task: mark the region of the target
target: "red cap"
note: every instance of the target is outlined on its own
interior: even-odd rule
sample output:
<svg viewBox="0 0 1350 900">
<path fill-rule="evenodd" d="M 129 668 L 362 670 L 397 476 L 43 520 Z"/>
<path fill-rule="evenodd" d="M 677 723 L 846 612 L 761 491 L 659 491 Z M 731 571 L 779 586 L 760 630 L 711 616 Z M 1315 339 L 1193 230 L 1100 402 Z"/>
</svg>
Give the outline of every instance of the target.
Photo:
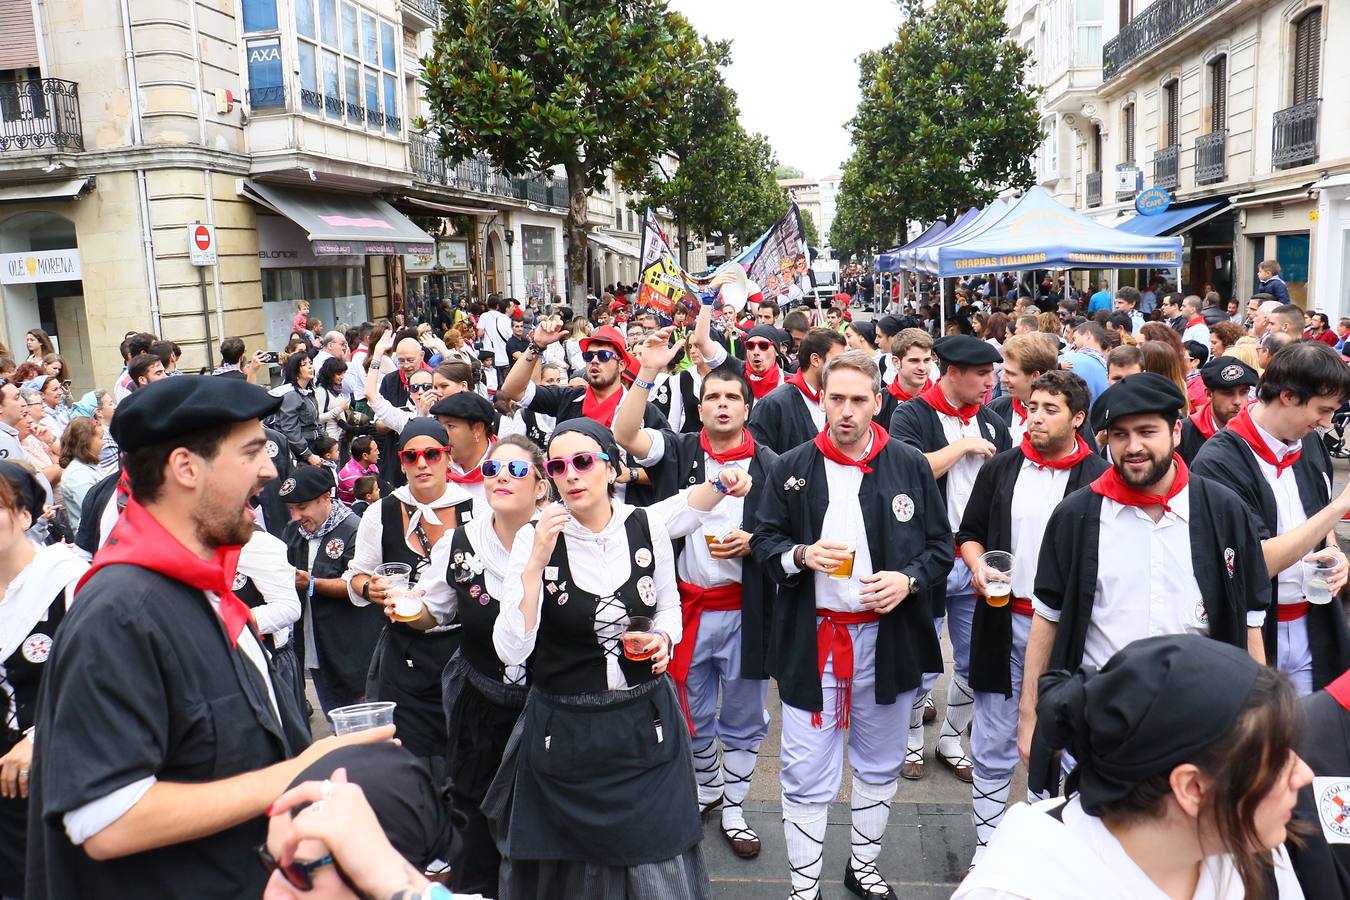
<svg viewBox="0 0 1350 900">
<path fill-rule="evenodd" d="M 625 368 L 629 367 L 633 361 L 626 349 L 626 342 L 621 332 L 615 327 L 607 325 L 595 330 L 591 336 L 581 338 L 578 344 L 583 353 L 587 351 L 593 343 L 598 342 L 612 345 L 619 354 Z"/>
</svg>

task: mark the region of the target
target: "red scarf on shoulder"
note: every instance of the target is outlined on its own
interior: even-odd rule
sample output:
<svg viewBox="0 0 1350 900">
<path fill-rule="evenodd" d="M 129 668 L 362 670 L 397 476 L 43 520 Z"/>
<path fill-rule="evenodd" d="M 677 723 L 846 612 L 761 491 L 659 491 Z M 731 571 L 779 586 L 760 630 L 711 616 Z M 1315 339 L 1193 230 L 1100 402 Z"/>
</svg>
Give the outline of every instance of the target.
<svg viewBox="0 0 1350 900">
<path fill-rule="evenodd" d="M 77 593 L 98 570 L 111 565 L 122 564 L 135 565 L 164 575 L 195 589 L 216 594 L 220 597 L 219 614 L 232 647 L 237 645 L 239 636 L 251 620 L 250 608 L 231 591 L 242 546 L 236 545 L 218 547 L 212 560 L 205 560 L 187 548 L 141 505 L 134 499 L 129 499 L 106 543 L 95 555 L 91 566 L 77 584 Z"/>
<path fill-rule="evenodd" d="M 1278 458 L 1258 431 L 1256 425 L 1249 412 L 1251 406 L 1245 406 L 1226 426 L 1241 437 L 1257 457 L 1275 468 L 1277 478 L 1281 476 L 1284 470 L 1294 465 L 1301 456 L 1301 449 L 1286 453 L 1282 459 Z"/>
<path fill-rule="evenodd" d="M 583 415 L 596 421 L 607 428 L 612 427 L 613 420 L 623 396 L 622 388 L 616 389 L 606 400 L 598 400 L 595 396 L 593 388 L 588 384 L 585 389 L 582 407 Z"/>
<path fill-rule="evenodd" d="M 747 366 L 745 370 L 745 376 L 750 385 L 754 399 L 760 399 L 781 384 L 782 372 L 780 366 L 774 365 L 770 370 L 762 375 L 757 375 Z"/>
<path fill-rule="evenodd" d="M 1029 435 L 1024 435 L 1020 447 L 1025 458 L 1039 468 L 1043 469 L 1062 470 L 1071 469 L 1092 453 L 1081 435 L 1075 435 L 1076 441 L 1075 450 L 1067 456 L 1053 460 L 1044 458 L 1032 444 Z"/>
<path fill-rule="evenodd" d="M 906 402 L 918 395 L 908 393 L 901 385 L 898 375 L 887 387 L 888 393 L 899 402 Z M 920 390 L 919 394 L 927 390 L 933 386 L 934 382 L 927 379 L 924 385 Z"/>
<path fill-rule="evenodd" d="M 1114 465 L 1091 483 L 1090 488 L 1093 492 L 1127 506 L 1140 507 L 1159 505 L 1165 512 L 1170 510 L 1169 502 L 1188 486 L 1189 472 L 1187 465 L 1179 455 L 1174 453 L 1173 459 L 1176 469 L 1172 485 L 1166 495 L 1142 493 L 1124 482 Z"/>
<path fill-rule="evenodd" d="M 1189 419 L 1206 440 L 1213 437 L 1218 428 L 1213 416 L 1210 404 L 1205 404 L 1190 415 Z"/>
<path fill-rule="evenodd" d="M 726 452 L 716 452 L 711 448 L 706 429 L 700 430 L 700 443 L 701 449 L 720 465 L 753 457 L 755 452 L 755 444 L 749 428 L 742 428 L 742 442 Z"/>
<path fill-rule="evenodd" d="M 800 369 L 789 378 L 787 383 L 791 384 L 797 388 L 807 400 L 818 405 L 820 400 L 820 391 L 811 388 L 805 379 L 803 373 Z"/>
<path fill-rule="evenodd" d="M 888 431 L 875 422 L 870 422 L 871 446 L 866 455 L 860 459 L 855 459 L 845 454 L 831 439 L 828 427 L 816 435 L 814 442 L 826 459 L 841 465 L 859 467 L 865 475 L 873 471 L 869 464 L 884 448 L 889 438 Z"/>
<path fill-rule="evenodd" d="M 942 391 L 939 383 L 935 382 L 918 395 L 918 399 L 922 400 L 940 414 L 958 418 L 963 426 L 969 424 L 970 420 L 977 414 L 980 408 L 979 403 L 965 405 L 958 408 L 953 406 Z"/>
</svg>

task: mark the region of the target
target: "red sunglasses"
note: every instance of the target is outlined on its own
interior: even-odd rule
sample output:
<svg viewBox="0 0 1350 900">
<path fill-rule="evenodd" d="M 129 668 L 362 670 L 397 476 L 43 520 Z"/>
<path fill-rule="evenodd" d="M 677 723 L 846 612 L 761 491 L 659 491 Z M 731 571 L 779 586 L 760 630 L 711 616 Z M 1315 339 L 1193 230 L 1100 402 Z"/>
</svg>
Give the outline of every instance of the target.
<svg viewBox="0 0 1350 900">
<path fill-rule="evenodd" d="M 405 449 L 397 452 L 402 465 L 411 466 L 417 465 L 420 459 L 425 459 L 428 465 L 436 465 L 442 460 L 443 456 L 449 453 L 450 447 L 429 447 L 425 448 Z"/>
<path fill-rule="evenodd" d="M 768 350 L 773 349 L 774 345 L 770 342 L 765 340 L 752 340 L 746 342 L 745 345 L 748 349 L 755 350 Z"/>
</svg>

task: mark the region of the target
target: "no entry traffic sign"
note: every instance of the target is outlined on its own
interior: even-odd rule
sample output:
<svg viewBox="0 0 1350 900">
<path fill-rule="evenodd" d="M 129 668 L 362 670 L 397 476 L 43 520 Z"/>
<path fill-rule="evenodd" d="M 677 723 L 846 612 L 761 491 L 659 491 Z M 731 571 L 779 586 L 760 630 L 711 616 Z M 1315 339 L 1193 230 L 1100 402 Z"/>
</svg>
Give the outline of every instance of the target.
<svg viewBox="0 0 1350 900">
<path fill-rule="evenodd" d="M 188 246 L 191 264 L 195 266 L 203 266 L 216 265 L 218 260 L 214 225 L 204 224 L 193 224 L 188 226 Z"/>
</svg>

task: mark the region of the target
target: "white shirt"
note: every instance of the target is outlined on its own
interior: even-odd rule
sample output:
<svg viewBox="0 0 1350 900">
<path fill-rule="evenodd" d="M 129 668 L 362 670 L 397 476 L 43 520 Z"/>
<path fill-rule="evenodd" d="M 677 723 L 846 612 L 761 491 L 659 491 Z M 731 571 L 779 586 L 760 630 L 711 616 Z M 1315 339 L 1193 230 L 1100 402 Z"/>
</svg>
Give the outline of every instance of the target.
<svg viewBox="0 0 1350 900">
<path fill-rule="evenodd" d="M 961 456 L 946 473 L 946 502 L 951 530 L 955 533 L 959 528 L 977 475 L 985 460 L 981 455 L 968 453 Z M 992 436 L 982 433 L 978 419 L 973 417 L 964 426 L 958 417 L 936 413 L 949 446 L 964 437 L 977 437 L 992 442 Z"/>
<path fill-rule="evenodd" d="M 1275 467 L 1258 456 L 1248 447 L 1274 497 L 1277 514 L 1277 534 L 1283 535 L 1304 523 L 1307 517 L 1299 493 L 1296 476 L 1290 467 L 1277 477 Z M 1276 580 L 1276 598 L 1279 604 L 1289 604 L 1303 602 L 1306 592 L 1302 562 L 1300 558 L 1287 568 L 1278 573 Z M 1258 434 L 1277 459 L 1282 461 L 1287 454 L 1301 450 L 1301 442 L 1287 444 L 1266 431 L 1252 419 Z"/>
<path fill-rule="evenodd" d="M 1051 514 L 1065 494 L 1071 470 L 1065 469 L 1041 468 L 1025 458 L 1018 472 L 1012 495 L 1010 515 L 1011 521 L 1011 550 L 1014 560 L 1011 583 L 1013 596 L 1025 599 L 1034 598 L 1034 587 L 1039 555 L 1046 525 Z"/>
<path fill-rule="evenodd" d="M 466 492 L 479 503 L 486 505 L 485 480 L 480 480 L 472 483 L 456 484 L 455 486 Z M 490 444 L 477 461 L 466 470 L 451 459 L 450 468 L 455 475 L 462 476 L 478 468 L 491 450 Z"/>
<path fill-rule="evenodd" d="M 1017 411 L 1016 407 L 1010 406 L 1012 417 L 1012 422 L 1009 428 L 1012 446 L 1019 447 L 1027 431 L 1027 419 Z"/>
<path fill-rule="evenodd" d="M 285 645 L 289 639 L 291 626 L 301 617 L 301 604 L 295 588 L 295 568 L 289 563 L 286 544 L 278 538 L 263 530 L 255 529 L 253 535 L 243 547 L 238 562 L 237 571 L 251 579 L 266 602 L 251 611 L 260 634 L 274 634 L 275 645 L 279 648 Z"/>
<path fill-rule="evenodd" d="M 358 574 L 372 575 L 375 568 L 384 562 L 382 549 L 383 529 L 380 503 L 376 503 L 367 508 L 358 527 L 352 561 L 342 577 L 348 586 L 348 594 L 352 603 L 360 608 L 370 603 L 352 588 L 352 578 Z M 415 512 L 410 516 L 404 542 L 409 541 L 417 525 L 423 518 L 435 525 L 442 523 L 435 511 L 457 505 L 472 497 L 457 485 L 448 482 L 445 491 L 437 500 L 423 505 L 413 497 L 407 484 L 398 488 L 390 495 L 405 503 L 415 506 Z M 409 548 L 420 554 L 422 547 L 408 542 Z M 484 513 L 475 505 L 471 519 Z M 446 530 L 441 537 L 442 542 L 452 531 Z"/>
<path fill-rule="evenodd" d="M 476 557 L 483 565 L 483 578 L 488 595 L 501 598 L 504 592 L 505 579 L 510 569 L 510 551 L 501 542 L 493 526 L 494 515 L 484 514 L 473 519 L 464 526 Z M 434 545 L 430 562 L 415 587 L 424 592 L 424 605 L 440 625 L 449 625 L 455 621 L 457 613 L 457 597 L 454 587 L 446 579 L 452 555 L 451 540 L 441 540 Z M 526 672 L 524 664 L 506 666 L 503 682 L 507 684 L 525 684 Z"/>
<path fill-rule="evenodd" d="M 859 497 L 863 473 L 860 467 L 843 465 L 826 459 L 824 465 L 827 481 L 828 503 L 820 533 L 827 539 L 851 543 L 856 549 L 851 579 L 843 579 L 819 572 L 813 572 L 817 608 L 843 612 L 860 612 L 865 610 L 859 599 L 860 578 L 874 573 Z M 788 549 L 779 559 L 786 572 L 794 574 L 800 571 L 793 558 L 793 549 Z M 869 436 L 867 451 L 871 449 L 872 442 Z"/>
<path fill-rule="evenodd" d="M 0 459 L 19 461 L 29 460 L 28 456 L 21 446 L 19 441 L 17 429 L 6 423 L 0 421 Z"/>
<path fill-rule="evenodd" d="M 613 513 L 607 526 L 599 533 L 590 531 L 571 517 L 559 537 L 565 544 L 574 586 L 598 596 L 614 595 L 629 579 L 632 571 L 632 553 L 628 546 L 625 523 L 634 508 L 613 500 Z M 526 631 L 521 605 L 524 598 L 524 586 L 521 577 L 533 548 L 534 524 L 526 524 L 515 536 L 508 566 L 509 576 L 504 583 L 493 638 L 499 658 L 508 665 L 523 665 L 534 649 L 543 612 L 535 618 L 535 628 Z M 648 514 L 653 550 L 656 604 L 652 614 L 654 630 L 667 633 L 674 645 L 682 636 L 682 619 L 672 547 L 666 526 L 660 514 Z M 629 688 L 615 655 L 605 654 L 608 690 L 625 690 Z"/>
<path fill-rule="evenodd" d="M 689 537 L 677 561 L 677 572 L 680 580 L 705 588 L 741 582 L 743 564 L 740 558 L 717 560 L 712 558 L 704 533 L 711 533 L 720 539 L 729 532 L 742 528 L 745 499 L 725 495 L 711 512 L 696 511 L 683 501 L 680 506 L 666 507 L 670 499 L 653 505 L 653 509 L 659 508 L 672 538 Z M 663 434 L 656 429 L 642 429 L 651 441 L 649 456 L 636 461 L 643 466 L 653 465 L 664 458 L 666 449 Z M 704 469 L 707 480 L 715 479 L 726 466 L 704 452 Z M 732 468 L 749 469 L 747 460 L 730 463 Z M 675 496 L 683 499 L 687 488 Z"/>
<path fill-rule="evenodd" d="M 78 557 L 64 544 L 36 546 L 33 560 L 12 580 L 0 601 L 0 689 L 12 699 L 9 703 L 10 722 L 0 721 L 0 727 L 7 725 L 17 728 L 17 710 L 3 664 L 45 617 L 57 591 L 64 583 L 67 611 L 73 606 L 75 585 L 88 569 L 88 563 Z"/>
<path fill-rule="evenodd" d="M 484 350 L 493 351 L 497 366 L 507 366 L 511 363 L 506 356 L 506 340 L 512 336 L 512 327 L 510 318 L 499 311 L 493 310 L 487 310 L 480 316 L 478 325 L 482 333 L 482 345 Z"/>
<path fill-rule="evenodd" d="M 1210 346 L 1210 333 L 1209 328 L 1203 321 L 1193 325 L 1188 325 L 1183 332 L 1182 337 L 1183 343 L 1187 341 L 1197 341 L 1207 348 Z"/>
</svg>

